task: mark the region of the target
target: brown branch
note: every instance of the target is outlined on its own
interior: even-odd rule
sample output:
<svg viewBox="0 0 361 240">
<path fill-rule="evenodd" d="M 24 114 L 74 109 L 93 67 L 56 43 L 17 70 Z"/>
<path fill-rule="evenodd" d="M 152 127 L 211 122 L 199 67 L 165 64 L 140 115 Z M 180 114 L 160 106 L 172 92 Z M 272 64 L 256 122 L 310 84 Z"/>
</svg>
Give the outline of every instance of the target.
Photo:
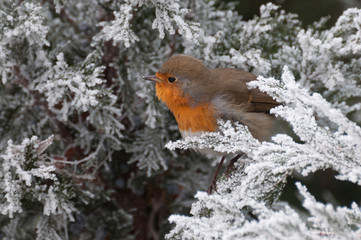
<svg viewBox="0 0 361 240">
<path fill-rule="evenodd" d="M 153 239 L 154 240 L 159 240 L 159 236 L 157 232 L 154 227 L 154 223 L 156 218 L 157 213 L 159 212 L 163 205 L 163 203 L 158 201 L 154 198 L 151 199 L 152 205 L 152 209 L 147 222 L 147 228 L 149 232 Z"/>
</svg>

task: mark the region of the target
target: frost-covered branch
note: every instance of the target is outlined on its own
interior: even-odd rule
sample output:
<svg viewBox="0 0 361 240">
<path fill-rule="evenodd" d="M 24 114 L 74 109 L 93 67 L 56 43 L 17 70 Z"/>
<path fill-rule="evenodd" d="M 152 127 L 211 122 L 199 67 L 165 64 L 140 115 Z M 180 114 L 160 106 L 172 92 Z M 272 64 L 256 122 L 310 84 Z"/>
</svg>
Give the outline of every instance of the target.
<svg viewBox="0 0 361 240">
<path fill-rule="evenodd" d="M 175 34 L 175 30 L 173 26 L 172 27 L 172 22 L 174 22 L 178 28 L 178 32 L 180 35 L 184 35 L 185 38 L 189 40 L 196 41 L 198 37 L 198 35 L 200 28 L 199 24 L 193 22 L 189 22 L 185 21 L 185 15 L 190 11 L 187 9 L 181 8 L 179 0 L 164 1 L 162 0 L 150 0 L 155 5 L 156 9 L 156 18 L 153 22 L 152 27 L 154 29 L 158 29 L 160 38 L 164 38 L 165 34 L 165 30 L 169 32 L 171 35 Z"/>
<path fill-rule="evenodd" d="M 234 239 L 238 238 L 247 239 L 294 239 L 292 238 L 302 239 L 359 239 L 361 235 L 360 225 L 361 211 L 360 207 L 355 203 L 352 204 L 351 208 L 341 207 L 334 208 L 331 204 L 324 204 L 316 201 L 314 197 L 308 192 L 306 188 L 299 183 L 296 183 L 298 189 L 303 198 L 303 205 L 310 214 L 306 219 L 304 216 L 288 206 L 281 206 L 281 210 L 269 210 L 266 216 L 261 216 L 258 221 L 249 221 L 240 229 L 233 230 L 226 233 L 223 239 Z"/>
<path fill-rule="evenodd" d="M 48 216 L 62 214 L 70 220 L 74 220 L 72 215 L 75 210 L 74 206 L 64 198 L 62 187 L 55 173 L 55 167 L 46 161 L 46 156 L 43 154 L 44 150 L 50 146 L 53 140 L 53 135 L 45 140 L 40 142 L 36 136 L 29 139 L 25 139 L 20 145 L 16 145 L 11 141 L 8 142 L 8 146 L 6 152 L 0 156 L 1 162 L 1 170 L 0 177 L 1 179 L 0 190 L 4 196 L 1 200 L 1 214 L 7 215 L 11 218 L 17 213 L 23 212 L 22 200 L 30 198 L 34 201 L 39 202 L 43 205 L 43 213 Z M 51 183 L 49 187 L 46 183 L 47 182 Z M 36 191 L 33 189 L 39 189 Z"/>
<path fill-rule="evenodd" d="M 226 154 L 233 153 L 243 152 L 248 154 L 252 154 L 252 152 L 260 146 L 260 142 L 253 137 L 245 126 L 238 123 L 233 123 L 229 121 L 226 122 L 220 119 L 218 120 L 219 128 L 220 132 L 209 132 L 203 133 L 201 137 L 188 137 L 184 140 L 178 140 L 175 142 L 171 142 L 167 143 L 165 147 L 171 150 L 175 150 L 176 148 L 183 149 L 196 148 L 202 149 L 209 148 L 217 152 Z"/>
<path fill-rule="evenodd" d="M 103 67 L 97 67 L 91 63 L 87 64 L 85 60 L 85 64 L 78 69 L 70 70 L 64 59 L 64 56 L 61 52 L 57 57 L 57 63 L 47 75 L 46 81 L 39 85 L 38 90 L 45 95 L 50 108 L 59 113 L 65 122 L 71 113 L 72 108 L 83 112 L 88 111 L 90 106 L 96 106 L 97 104 L 104 91 L 94 88 L 103 83 L 103 80 L 100 78 L 104 69 Z M 61 103 L 61 109 L 54 108 L 55 105 Z"/>
<path fill-rule="evenodd" d="M 95 41 L 94 45 L 101 40 L 110 41 L 108 40 L 113 40 L 113 44 L 116 45 L 124 41 L 124 46 L 128 49 L 133 42 L 139 41 L 139 37 L 132 31 L 131 26 L 131 21 L 133 17 L 134 6 L 130 3 L 126 3 L 121 5 L 119 11 L 114 11 L 114 17 L 116 18 L 109 23 L 103 22 L 98 25 L 104 27 L 99 34 L 94 37 L 94 41 Z"/>
<path fill-rule="evenodd" d="M 11 48 L 18 48 L 17 44 L 21 44 L 25 39 L 31 47 L 32 45 L 43 46 L 49 46 L 49 43 L 46 38 L 47 33 L 49 28 L 43 24 L 44 18 L 42 14 L 43 12 L 40 5 L 27 2 L 22 2 L 19 6 L 15 7 L 11 12 L 5 12 L 0 9 L 0 76 L 4 85 L 7 82 L 8 76 L 12 71 L 12 69 L 16 64 L 11 55 Z"/>
<path fill-rule="evenodd" d="M 190 9 L 182 8 L 179 0 L 166 1 L 162 0 L 152 0 L 147 2 L 147 4 L 141 1 L 127 1 L 123 4 L 121 4 L 118 11 L 114 11 L 114 15 L 115 19 L 109 22 L 102 22 L 99 26 L 103 27 L 100 33 L 95 36 L 93 45 L 102 40 L 108 41 L 113 39 L 113 44 L 117 45 L 122 42 L 127 49 L 135 42 L 140 40 L 139 36 L 133 31 L 131 22 L 133 21 L 134 15 L 141 7 L 145 8 L 145 7 L 149 8 L 151 3 L 155 8 L 155 15 L 156 17 L 152 23 L 152 28 L 159 30 L 159 37 L 162 39 L 165 35 L 166 30 L 171 36 L 176 33 L 175 25 L 179 34 L 183 36 L 188 40 L 198 42 L 197 40 L 201 29 L 198 23 L 188 21 L 185 17 L 189 10 Z"/>
</svg>

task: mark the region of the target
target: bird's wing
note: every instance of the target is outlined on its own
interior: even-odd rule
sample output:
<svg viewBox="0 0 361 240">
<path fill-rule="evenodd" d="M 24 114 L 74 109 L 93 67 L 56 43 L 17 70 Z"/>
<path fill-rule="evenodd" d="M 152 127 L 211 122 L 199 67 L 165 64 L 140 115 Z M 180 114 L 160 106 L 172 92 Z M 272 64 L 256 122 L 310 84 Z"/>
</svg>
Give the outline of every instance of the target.
<svg viewBox="0 0 361 240">
<path fill-rule="evenodd" d="M 246 83 L 252 81 L 256 80 L 256 76 L 254 74 L 241 70 L 228 68 L 224 69 L 218 69 L 212 69 L 212 75 L 216 77 L 217 81 L 217 92 L 213 97 L 218 98 L 222 97 L 223 101 L 227 101 L 235 105 L 239 105 L 243 108 L 249 112 L 264 112 L 268 113 L 270 109 L 280 104 L 267 94 L 262 92 L 258 89 L 248 89 Z"/>
<path fill-rule="evenodd" d="M 261 92 L 259 89 L 251 89 L 250 91 L 249 100 L 248 100 L 252 106 L 250 110 L 256 112 L 269 112 L 271 108 L 272 108 L 277 106 L 281 104 L 279 103 L 266 93 Z"/>
<path fill-rule="evenodd" d="M 217 79 L 217 92 L 213 95 L 212 102 L 216 111 L 217 117 L 227 120 L 239 121 L 241 123 L 247 126 L 254 137 L 261 141 L 267 140 L 271 135 L 272 127 L 274 123 L 274 117 L 269 114 L 270 109 L 280 104 L 274 100 L 267 94 L 262 92 L 258 89 L 248 89 L 247 82 L 256 80 L 256 76 L 251 73 L 245 71 L 234 69 L 212 69 L 213 76 Z"/>
</svg>

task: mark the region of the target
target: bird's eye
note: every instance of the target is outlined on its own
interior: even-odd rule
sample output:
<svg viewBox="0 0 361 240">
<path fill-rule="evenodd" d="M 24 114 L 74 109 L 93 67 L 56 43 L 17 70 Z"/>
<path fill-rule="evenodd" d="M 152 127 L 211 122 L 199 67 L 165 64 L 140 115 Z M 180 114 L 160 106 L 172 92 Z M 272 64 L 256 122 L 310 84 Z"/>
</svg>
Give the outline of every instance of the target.
<svg viewBox="0 0 361 240">
<path fill-rule="evenodd" d="M 175 82 L 176 80 L 176 78 L 174 77 L 168 77 L 168 81 L 171 83 Z"/>
</svg>

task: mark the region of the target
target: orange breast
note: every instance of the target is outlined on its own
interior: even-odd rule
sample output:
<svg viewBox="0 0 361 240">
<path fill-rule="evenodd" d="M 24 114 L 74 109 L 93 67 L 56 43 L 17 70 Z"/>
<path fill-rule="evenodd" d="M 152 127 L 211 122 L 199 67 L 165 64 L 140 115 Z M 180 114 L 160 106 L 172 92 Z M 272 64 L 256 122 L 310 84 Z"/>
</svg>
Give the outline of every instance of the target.
<svg viewBox="0 0 361 240">
<path fill-rule="evenodd" d="M 183 96 L 181 90 L 175 85 L 170 85 L 166 83 L 156 83 L 156 93 L 158 98 L 165 103 L 172 112 L 176 119 L 179 127 L 179 131 L 184 131 L 199 132 L 206 131 L 211 132 L 217 130 L 217 122 L 215 116 L 215 110 L 212 104 L 202 103 L 204 104 L 199 104 L 193 107 L 189 104 L 189 96 Z"/>
<path fill-rule="evenodd" d="M 217 131 L 217 124 L 216 119 L 214 116 L 214 110 L 212 106 L 206 104 L 202 104 L 195 107 L 184 106 L 179 108 L 171 109 L 178 123 L 179 128 L 182 132 L 182 130 L 194 132 L 207 131 Z"/>
</svg>

